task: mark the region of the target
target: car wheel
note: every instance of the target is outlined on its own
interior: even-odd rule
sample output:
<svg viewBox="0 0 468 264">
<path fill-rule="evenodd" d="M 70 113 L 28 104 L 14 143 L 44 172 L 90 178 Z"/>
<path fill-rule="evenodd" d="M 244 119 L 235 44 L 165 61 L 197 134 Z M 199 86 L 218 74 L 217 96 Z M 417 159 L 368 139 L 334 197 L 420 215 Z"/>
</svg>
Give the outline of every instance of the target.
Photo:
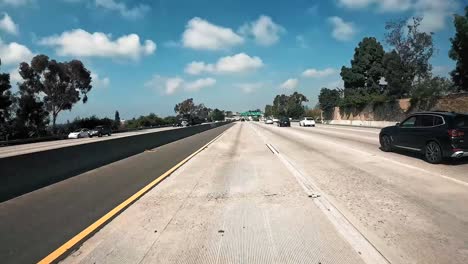
<svg viewBox="0 0 468 264">
<path fill-rule="evenodd" d="M 433 141 L 432 141 L 428 143 L 427 144 L 425 148 L 425 155 L 426 161 L 433 164 L 437 164 L 441 162 L 442 162 L 443 159 L 442 150 L 440 146 L 437 142 Z"/>
<path fill-rule="evenodd" d="M 389 152 L 393 150 L 392 141 L 391 137 L 387 135 L 383 135 L 380 139 L 381 149 L 386 152 Z"/>
<path fill-rule="evenodd" d="M 108 136 L 111 136 L 111 133 L 108 133 Z"/>
</svg>

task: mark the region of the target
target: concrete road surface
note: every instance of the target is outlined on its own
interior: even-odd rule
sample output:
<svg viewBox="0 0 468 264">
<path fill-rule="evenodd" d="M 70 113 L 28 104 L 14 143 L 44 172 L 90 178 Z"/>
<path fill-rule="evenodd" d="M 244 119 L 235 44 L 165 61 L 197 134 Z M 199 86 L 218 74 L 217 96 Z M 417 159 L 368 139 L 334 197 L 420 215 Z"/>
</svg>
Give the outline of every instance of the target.
<svg viewBox="0 0 468 264">
<path fill-rule="evenodd" d="M 128 158 L 82 174 L 7 201 L 0 204 L 0 263 L 4 264 L 11 263 L 35 263 L 64 243 L 159 176 L 227 129 L 231 125 L 227 125 L 215 128 Z"/>
<path fill-rule="evenodd" d="M 136 131 L 119 133 L 108 136 L 88 138 L 72 139 L 58 140 L 26 144 L 10 146 L 0 147 L 0 158 L 30 153 L 52 149 L 54 149 L 71 146 L 82 144 L 92 143 L 97 141 L 112 140 L 112 139 L 126 137 L 161 131 L 175 129 L 179 129 L 176 127 L 164 127 L 162 128 L 157 128 L 141 130 Z"/>
<path fill-rule="evenodd" d="M 300 127 L 281 128 L 254 122 L 237 123 L 206 150 L 198 155 L 83 244 L 81 248 L 67 258 L 64 263 L 327 263 L 375 263 L 387 261 L 391 263 L 468 263 L 468 160 L 463 160 L 442 165 L 427 164 L 416 155 L 405 153 L 385 153 L 379 150 L 378 137 L 379 130 L 336 126 Z M 373 253 L 373 248 L 384 256 L 383 260 Z M 362 241 L 359 235 L 365 238 L 369 245 Z"/>
</svg>

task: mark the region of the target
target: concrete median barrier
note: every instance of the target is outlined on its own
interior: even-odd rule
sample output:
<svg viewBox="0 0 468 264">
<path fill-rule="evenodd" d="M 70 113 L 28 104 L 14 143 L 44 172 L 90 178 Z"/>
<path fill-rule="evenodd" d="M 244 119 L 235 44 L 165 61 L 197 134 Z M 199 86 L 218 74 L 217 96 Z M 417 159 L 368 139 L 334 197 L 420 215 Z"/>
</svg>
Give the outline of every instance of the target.
<svg viewBox="0 0 468 264">
<path fill-rule="evenodd" d="M 20 155 L 3 158 L 0 158 L 0 202 L 4 201 L 88 171 L 159 146 L 217 127 L 228 124 L 228 122 L 218 122 L 171 130 L 160 131 L 151 133 L 83 144 Z"/>
</svg>

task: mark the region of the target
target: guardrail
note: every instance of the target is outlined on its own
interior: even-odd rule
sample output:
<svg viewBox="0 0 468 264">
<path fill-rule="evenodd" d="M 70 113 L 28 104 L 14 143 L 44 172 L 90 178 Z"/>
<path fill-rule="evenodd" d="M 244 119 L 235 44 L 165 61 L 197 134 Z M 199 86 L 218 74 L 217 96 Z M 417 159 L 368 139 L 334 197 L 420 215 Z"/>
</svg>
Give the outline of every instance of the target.
<svg viewBox="0 0 468 264">
<path fill-rule="evenodd" d="M 8 146 L 25 144 L 43 142 L 51 141 L 56 140 L 61 140 L 68 139 L 68 135 L 66 134 L 60 134 L 62 135 L 51 136 L 32 138 L 23 139 L 19 139 L 4 141 L 0 141 L 0 147 L 4 146 Z M 166 127 L 170 127 L 173 125 L 159 125 L 161 126 L 157 126 L 145 127 L 137 128 L 125 129 L 113 130 L 112 133 L 120 133 L 136 131 L 149 129 Z"/>
<path fill-rule="evenodd" d="M 20 195 L 80 174 L 85 172 L 145 151 L 204 131 L 231 123 L 229 122 L 220 122 L 194 126 L 171 130 L 157 131 L 156 132 L 117 138 L 89 143 L 70 146 L 26 154 L 0 158 L 0 166 L 1 170 L 0 181 L 0 202 L 13 198 Z"/>
</svg>

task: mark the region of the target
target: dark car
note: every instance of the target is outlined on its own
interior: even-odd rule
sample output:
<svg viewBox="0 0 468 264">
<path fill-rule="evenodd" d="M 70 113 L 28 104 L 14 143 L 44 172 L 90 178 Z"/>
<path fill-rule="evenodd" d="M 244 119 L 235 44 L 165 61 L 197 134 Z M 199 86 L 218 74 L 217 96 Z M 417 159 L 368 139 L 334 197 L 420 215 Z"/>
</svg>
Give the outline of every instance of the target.
<svg viewBox="0 0 468 264">
<path fill-rule="evenodd" d="M 112 136 L 111 135 L 112 132 L 110 127 L 104 126 L 96 126 L 95 128 L 89 131 L 89 136 L 91 137 L 95 136 L 102 137 L 104 135 Z"/>
<path fill-rule="evenodd" d="M 421 113 L 416 113 L 409 116 L 404 120 L 394 126 L 383 128 L 380 133 L 380 142 L 382 151 L 391 151 L 398 148 L 422 153 L 427 161 L 434 164 L 439 163 L 445 158 L 459 158 L 468 156 L 468 115 L 451 112 L 425 112 Z"/>
<path fill-rule="evenodd" d="M 290 122 L 289 118 L 286 117 L 282 117 L 282 119 L 281 117 L 277 123 L 277 126 L 282 127 L 290 127 Z"/>
</svg>

